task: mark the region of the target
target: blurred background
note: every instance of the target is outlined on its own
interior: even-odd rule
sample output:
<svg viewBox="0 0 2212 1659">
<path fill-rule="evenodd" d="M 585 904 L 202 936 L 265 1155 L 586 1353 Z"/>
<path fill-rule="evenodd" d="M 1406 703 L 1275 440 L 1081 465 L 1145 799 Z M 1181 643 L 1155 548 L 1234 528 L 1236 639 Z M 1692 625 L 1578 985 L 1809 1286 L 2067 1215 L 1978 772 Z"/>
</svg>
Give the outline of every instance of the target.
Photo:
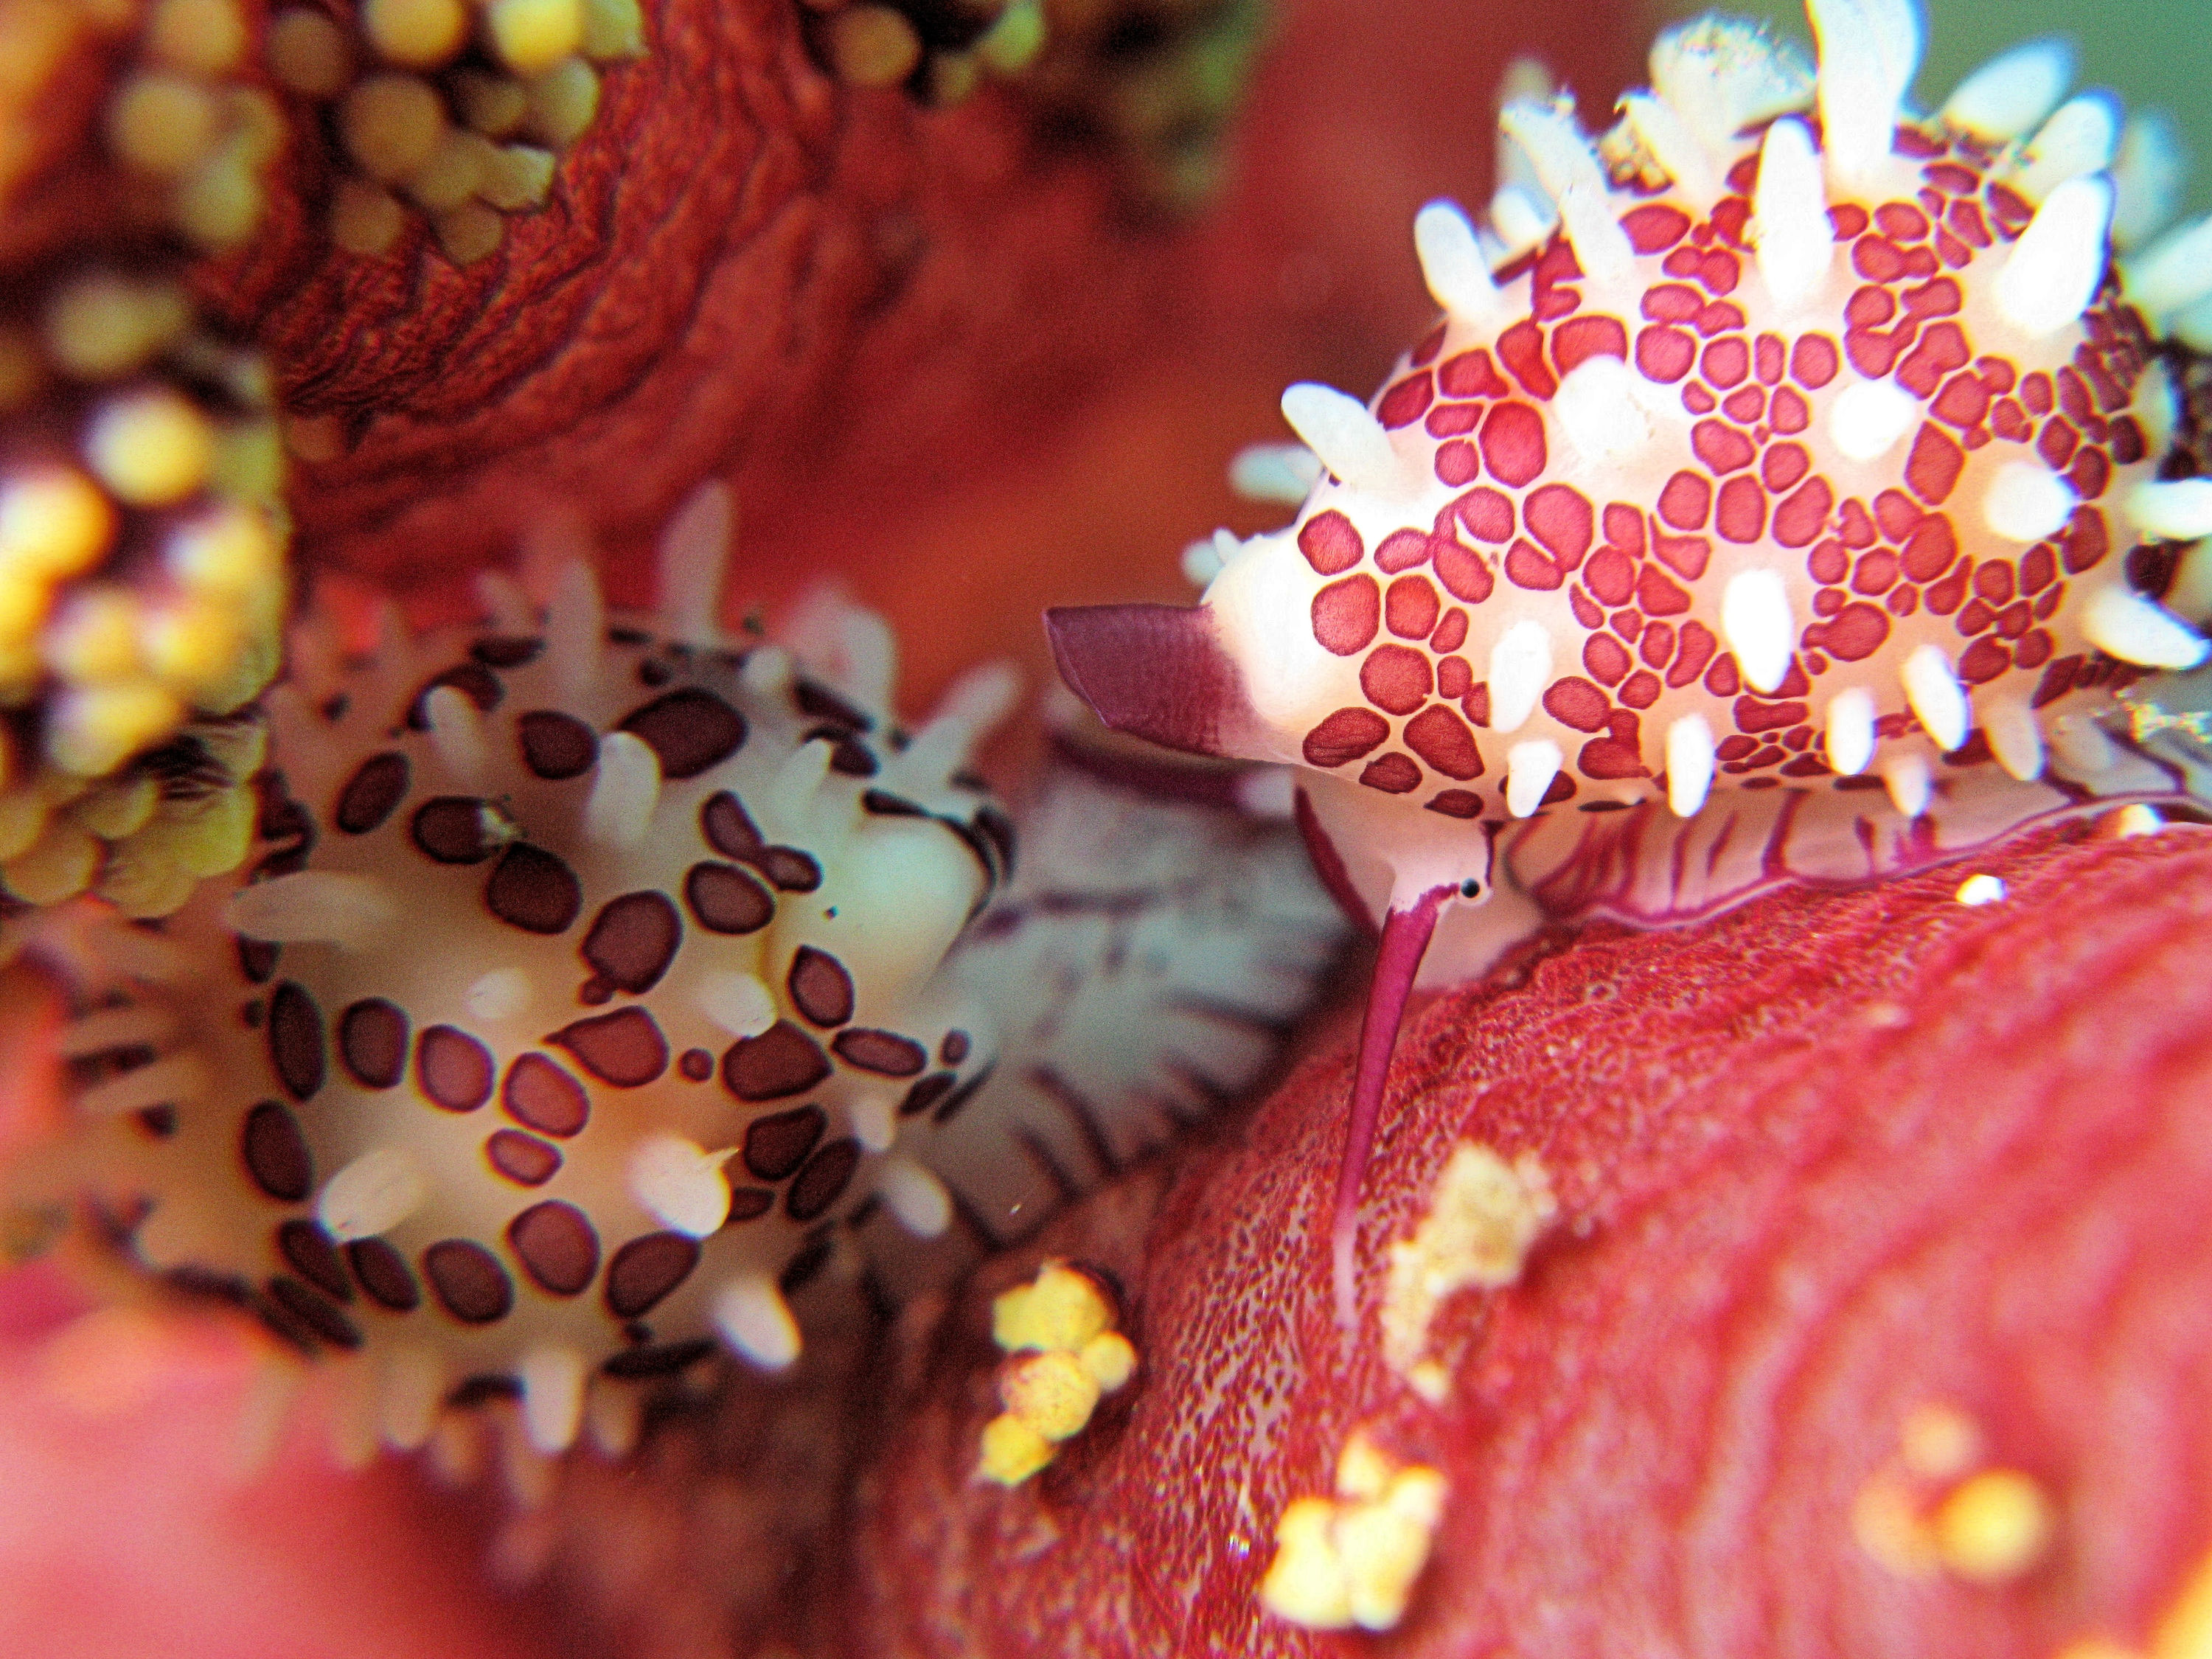
<svg viewBox="0 0 2212 1659">
<path fill-rule="evenodd" d="M 1915 91 L 1923 107 L 1936 107 L 1964 76 L 1999 51 L 2039 34 L 2066 35 L 2077 49 L 2076 88 L 2103 87 L 2118 91 L 2130 108 L 2161 105 L 2175 117 L 2197 163 L 2191 177 L 2185 207 L 2196 212 L 2212 205 L 2212 9 L 2201 0 L 1923 0 L 1929 39 Z M 1680 21 L 1712 10 L 1762 18 L 1809 46 L 1811 35 L 1798 0 L 1726 0 L 1710 5 L 1668 0 L 1650 9 L 1656 24 Z"/>
</svg>

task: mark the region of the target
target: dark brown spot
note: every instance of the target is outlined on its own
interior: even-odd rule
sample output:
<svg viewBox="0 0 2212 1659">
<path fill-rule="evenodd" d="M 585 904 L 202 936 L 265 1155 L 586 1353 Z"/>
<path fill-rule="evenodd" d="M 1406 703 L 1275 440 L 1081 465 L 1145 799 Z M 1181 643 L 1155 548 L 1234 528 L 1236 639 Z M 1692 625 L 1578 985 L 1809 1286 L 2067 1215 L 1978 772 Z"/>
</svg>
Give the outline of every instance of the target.
<svg viewBox="0 0 2212 1659">
<path fill-rule="evenodd" d="M 763 850 L 754 861 L 775 887 L 783 891 L 810 892 L 818 888 L 822 879 L 821 866 L 812 856 L 797 848 L 775 845 Z"/>
<path fill-rule="evenodd" d="M 669 1058 L 668 1044 L 653 1017 L 642 1009 L 635 1007 L 576 1021 L 544 1039 L 548 1044 L 566 1048 L 595 1078 L 617 1087 L 639 1087 L 655 1079 L 665 1070 Z"/>
<path fill-rule="evenodd" d="M 713 1354 L 716 1345 L 710 1340 L 703 1339 L 686 1343 L 647 1345 L 624 1351 L 608 1359 L 601 1368 L 604 1374 L 613 1378 L 632 1380 L 669 1376 L 684 1370 Z"/>
<path fill-rule="evenodd" d="M 546 1200 L 524 1210 L 508 1225 L 507 1235 L 511 1248 L 528 1274 L 540 1287 L 555 1295 L 574 1296 L 586 1288 L 596 1273 L 600 1255 L 597 1235 L 580 1209 L 562 1200 Z"/>
<path fill-rule="evenodd" d="M 476 864 L 489 857 L 499 843 L 496 813 L 485 802 L 472 797 L 441 796 L 426 802 L 416 811 L 410 823 L 410 838 L 420 851 L 436 862 L 454 865 Z"/>
<path fill-rule="evenodd" d="M 663 696 L 631 712 L 618 725 L 656 750 L 664 778 L 683 780 L 696 777 L 736 751 L 748 735 L 744 719 L 720 697 L 698 687 L 687 687 Z"/>
<path fill-rule="evenodd" d="M 696 1241 L 683 1234 L 664 1231 L 641 1236 L 621 1246 L 610 1261 L 605 1280 L 605 1302 L 617 1317 L 626 1320 L 641 1317 L 683 1282 L 699 1261 L 700 1247 Z"/>
<path fill-rule="evenodd" d="M 429 726 L 426 702 L 432 690 L 448 685 L 464 693 L 480 713 L 490 713 L 499 706 L 504 690 L 497 677 L 480 662 L 464 662 L 423 683 L 410 705 L 406 724 L 414 731 L 427 731 Z"/>
<path fill-rule="evenodd" d="M 820 1107 L 811 1104 L 759 1118 L 748 1127 L 744 1142 L 743 1158 L 746 1168 L 759 1180 L 772 1182 L 782 1181 L 797 1170 L 819 1140 L 827 1126 L 827 1115 Z"/>
<path fill-rule="evenodd" d="M 695 1083 L 707 1081 L 714 1075 L 714 1060 L 709 1050 L 693 1047 L 684 1051 L 678 1062 L 680 1073 L 688 1080 Z"/>
<path fill-rule="evenodd" d="M 420 1304 L 420 1291 L 414 1274 L 399 1252 L 380 1237 L 353 1241 L 345 1247 L 346 1257 L 368 1297 L 386 1309 L 397 1312 L 411 1311 Z"/>
<path fill-rule="evenodd" d="M 527 1052 L 510 1065 L 501 1091 L 502 1105 L 510 1116 L 525 1126 L 564 1139 L 579 1132 L 589 1119 L 588 1097 L 580 1083 L 549 1057 Z"/>
<path fill-rule="evenodd" d="M 449 1239 L 431 1245 L 423 1252 L 422 1268 L 439 1301 L 453 1317 L 467 1325 L 487 1324 L 504 1317 L 513 1307 L 514 1290 L 507 1273 L 490 1252 L 471 1240 Z"/>
<path fill-rule="evenodd" d="M 793 1295 L 817 1275 L 829 1261 L 832 1247 L 830 1239 L 825 1236 L 817 1236 L 807 1240 L 786 1265 L 777 1278 L 778 1287 L 787 1297 Z"/>
<path fill-rule="evenodd" d="M 287 1202 L 304 1202 L 313 1185 L 313 1160 L 295 1117 L 288 1107 L 276 1101 L 264 1101 L 252 1108 L 244 1121 L 241 1141 L 244 1161 L 255 1184 L 270 1198 Z"/>
<path fill-rule="evenodd" d="M 917 1115 L 932 1109 L 957 1085 L 957 1075 L 950 1072 L 939 1072 L 921 1079 L 910 1087 L 900 1107 L 900 1115 Z"/>
<path fill-rule="evenodd" d="M 299 1275 L 340 1302 L 352 1301 L 353 1285 L 333 1240 L 321 1226 L 313 1221 L 295 1218 L 279 1224 L 275 1237 L 279 1252 Z"/>
<path fill-rule="evenodd" d="M 793 1220 L 811 1221 L 829 1209 L 843 1193 L 860 1160 L 860 1147 L 858 1140 L 846 1137 L 824 1146 L 810 1159 L 787 1191 L 787 1212 Z"/>
<path fill-rule="evenodd" d="M 364 835 L 381 826 L 405 795 L 410 778 L 410 764 L 404 754 L 390 750 L 370 757 L 358 767 L 339 793 L 332 817 L 337 829 L 350 835 Z"/>
<path fill-rule="evenodd" d="M 384 1090 L 398 1084 L 404 1073 L 410 1033 L 407 1016 L 397 1006 L 384 999 L 370 998 L 350 1004 L 341 1016 L 339 1039 L 340 1057 L 348 1073 L 364 1087 Z"/>
<path fill-rule="evenodd" d="M 509 669 L 523 666 L 535 660 L 544 651 L 544 641 L 536 636 L 487 635 L 478 637 L 470 647 L 471 655 L 477 661 L 493 668 Z"/>
<path fill-rule="evenodd" d="M 799 1027 L 786 1019 L 757 1037 L 739 1040 L 724 1053 L 722 1069 L 724 1085 L 740 1100 L 756 1102 L 783 1098 L 811 1087 L 830 1075 L 831 1066 L 818 1045 Z"/>
<path fill-rule="evenodd" d="M 848 734 L 839 734 L 826 731 L 809 734 L 810 740 L 817 737 L 831 742 L 830 769 L 842 775 L 863 778 L 872 777 L 880 768 L 877 758 L 866 744 Z"/>
<path fill-rule="evenodd" d="M 417 1085 L 432 1102 L 453 1112 L 468 1112 L 481 1108 L 489 1097 L 496 1064 L 490 1052 L 479 1040 L 456 1028 L 441 1024 L 424 1029 L 417 1040 L 416 1062 Z"/>
<path fill-rule="evenodd" d="M 738 798 L 729 791 L 720 791 L 709 797 L 701 808 L 702 830 L 708 842 L 727 857 L 750 862 L 764 847 L 764 839 Z"/>
<path fill-rule="evenodd" d="M 687 903 L 702 926 L 719 934 L 744 934 L 766 926 L 774 913 L 774 900 L 756 878 L 732 865 L 706 861 L 693 865 L 684 881 Z"/>
<path fill-rule="evenodd" d="M 927 1050 L 910 1039 L 889 1031 L 863 1028 L 841 1031 L 832 1042 L 833 1051 L 848 1065 L 878 1074 L 895 1077 L 914 1076 L 922 1071 L 927 1062 Z"/>
<path fill-rule="evenodd" d="M 280 957 L 281 947 L 276 944 L 241 938 L 237 940 L 237 955 L 241 973 L 252 984 L 265 984 L 273 975 Z"/>
<path fill-rule="evenodd" d="M 562 781 L 579 776 L 590 769 L 597 759 L 598 738 L 591 725 L 563 712 L 539 710 L 523 714 L 518 722 L 518 745 L 525 765 L 535 776 L 550 781 Z"/>
<path fill-rule="evenodd" d="M 521 930 L 545 935 L 559 934 L 574 922 L 581 907 L 581 885 L 568 864 L 556 854 L 526 843 L 509 845 L 486 884 L 484 898 L 488 908 L 501 920 Z"/>
<path fill-rule="evenodd" d="M 810 718 L 832 721 L 851 731 L 864 732 L 872 730 L 874 723 L 871 717 L 827 687 L 802 675 L 794 680 L 792 696 L 798 708 Z"/>
<path fill-rule="evenodd" d="M 271 1300 L 321 1341 L 343 1349 L 358 1349 L 363 1338 L 352 1321 L 313 1289 L 288 1276 L 277 1275 L 269 1279 L 266 1289 Z"/>
<path fill-rule="evenodd" d="M 674 904 L 657 890 L 625 894 L 601 907 L 580 948 L 583 957 L 612 988 L 635 995 L 651 989 L 666 970 L 680 943 L 682 926 Z"/>
<path fill-rule="evenodd" d="M 508 1128 L 495 1131 L 485 1142 L 486 1157 L 496 1172 L 522 1186 L 537 1188 L 558 1171 L 563 1160 L 558 1149 L 534 1136 Z"/>
<path fill-rule="evenodd" d="M 851 976 L 836 957 L 810 945 L 801 945 L 796 952 L 787 976 L 787 988 L 793 1001 L 809 1021 L 822 1027 L 837 1027 L 851 1018 L 854 1007 L 854 988 Z"/>
<path fill-rule="evenodd" d="M 268 1026 L 268 1039 L 271 1062 L 287 1091 L 297 1100 L 305 1101 L 321 1086 L 326 1072 L 325 1036 L 322 1015 L 312 996 L 295 982 L 288 981 L 277 985 L 271 999 Z"/>
<path fill-rule="evenodd" d="M 947 1033 L 940 1046 L 939 1057 L 944 1063 L 950 1066 L 957 1066 L 966 1059 L 970 1050 L 971 1042 L 969 1035 L 963 1030 L 956 1029 Z"/>
<path fill-rule="evenodd" d="M 776 1194 L 771 1188 L 745 1186 L 733 1188 L 726 1224 L 740 1223 L 757 1218 L 773 1208 Z"/>
</svg>

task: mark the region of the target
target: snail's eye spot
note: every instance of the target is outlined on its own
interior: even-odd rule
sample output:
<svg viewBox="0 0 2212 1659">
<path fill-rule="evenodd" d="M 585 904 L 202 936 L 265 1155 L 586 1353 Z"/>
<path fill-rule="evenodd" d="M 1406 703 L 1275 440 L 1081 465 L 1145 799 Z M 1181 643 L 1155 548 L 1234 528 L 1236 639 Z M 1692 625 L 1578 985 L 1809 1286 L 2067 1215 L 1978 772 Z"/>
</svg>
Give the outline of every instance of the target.
<svg viewBox="0 0 2212 1659">
<path fill-rule="evenodd" d="M 1473 900 L 1481 896 L 1482 884 L 1479 878 L 1468 878 L 1460 884 L 1459 893 L 1462 899 Z"/>
</svg>

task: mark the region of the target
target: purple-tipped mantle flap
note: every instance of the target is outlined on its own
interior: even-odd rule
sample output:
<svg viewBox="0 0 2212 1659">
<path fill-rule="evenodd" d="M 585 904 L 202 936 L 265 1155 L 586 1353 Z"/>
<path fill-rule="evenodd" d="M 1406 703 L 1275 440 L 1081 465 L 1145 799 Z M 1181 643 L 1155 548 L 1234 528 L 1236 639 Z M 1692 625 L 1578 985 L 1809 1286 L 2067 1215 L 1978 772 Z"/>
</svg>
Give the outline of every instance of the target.
<svg viewBox="0 0 2212 1659">
<path fill-rule="evenodd" d="M 1246 701 L 1241 672 L 1217 640 L 1212 614 L 1203 607 L 1132 604 L 1051 609 L 1043 620 L 1064 683 L 1110 728 L 1185 752 L 1224 757 L 1253 757 L 1259 723 Z"/>
</svg>

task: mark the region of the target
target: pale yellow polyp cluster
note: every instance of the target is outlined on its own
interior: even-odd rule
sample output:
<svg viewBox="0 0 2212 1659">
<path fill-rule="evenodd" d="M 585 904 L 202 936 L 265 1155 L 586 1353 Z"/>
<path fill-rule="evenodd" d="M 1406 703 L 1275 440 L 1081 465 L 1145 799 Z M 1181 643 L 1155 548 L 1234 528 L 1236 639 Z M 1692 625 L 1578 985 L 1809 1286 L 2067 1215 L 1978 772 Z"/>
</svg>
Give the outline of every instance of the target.
<svg viewBox="0 0 2212 1659">
<path fill-rule="evenodd" d="M 252 232 L 266 204 L 261 173 L 284 145 L 286 127 L 269 94 L 235 78 L 246 55 L 248 28 L 238 0 L 155 0 L 146 15 L 139 59 L 118 82 L 106 107 L 106 137 L 112 152 L 125 167 L 161 191 L 167 222 L 196 246 L 211 251 L 236 246 Z"/>
<path fill-rule="evenodd" d="M 1427 1559 L 1435 1531 L 1441 1522 L 1447 1488 L 1441 1473 L 1424 1465 L 1401 1465 L 1380 1450 L 1362 1431 L 1352 1433 L 1339 1455 L 1335 1498 L 1308 1497 L 1290 1503 L 1276 1527 L 1277 1553 L 1259 1589 L 1262 1607 L 1278 1618 L 1309 1629 L 1386 1631 L 1396 1627 Z"/>
<path fill-rule="evenodd" d="M 1086 1426 L 1101 1397 L 1122 1387 L 1134 1373 L 1138 1358 L 1128 1340 L 1115 1330 L 1114 1302 L 1095 1279 L 1060 1261 L 1046 1261 L 1032 1281 L 994 1298 L 993 1338 L 1009 1355 L 998 1385 L 1005 1410 L 985 1425 L 977 1473 L 981 1478 L 1012 1487 L 1052 1462 L 1059 1446 Z"/>
<path fill-rule="evenodd" d="M 1533 1153 L 1523 1152 L 1510 1164 L 1492 1149 L 1469 1141 L 1456 1145 L 1437 1182 L 1428 1210 L 1412 1238 L 1393 1243 L 1380 1327 L 1386 1361 L 1431 1403 L 1440 1403 L 1449 1387 L 1443 1367 L 1424 1357 L 1430 1326 L 1443 1302 L 1462 1288 L 1499 1289 L 1517 1280 L 1528 1249 L 1558 1212 L 1547 1172 Z"/>
<path fill-rule="evenodd" d="M 279 11 L 270 22 L 264 51 L 271 75 L 290 92 L 336 107 L 337 133 L 356 174 L 341 179 L 331 201 L 330 228 L 340 247 L 367 258 L 392 252 L 406 224 L 408 203 L 428 216 L 440 246 L 456 264 L 467 264 L 495 252 L 505 236 L 501 215 L 540 206 L 551 186 L 558 152 L 580 136 L 596 115 L 601 87 L 593 64 L 639 57 L 646 48 L 639 0 L 365 0 L 356 39 L 321 10 L 297 8 Z"/>
<path fill-rule="evenodd" d="M 844 85 L 864 88 L 892 88 L 919 77 L 919 89 L 933 104 L 957 104 L 974 92 L 987 74 L 1011 77 L 1031 67 L 1045 46 L 1051 31 L 1045 0 L 979 0 L 963 8 L 968 16 L 983 25 L 975 37 L 961 46 L 927 46 L 907 8 L 868 1 L 806 0 L 811 9 L 820 15 L 809 30 L 817 52 L 831 73 Z"/>
<path fill-rule="evenodd" d="M 0 323 L 0 709 L 33 710 L 0 756 L 0 883 L 15 898 L 49 904 L 93 886 L 136 915 L 156 915 L 182 901 L 192 880 L 231 866 L 244 854 L 252 808 L 243 781 L 258 764 L 258 727 L 233 720 L 275 672 L 287 590 L 281 458 L 266 369 L 258 358 L 205 332 L 176 276 L 89 262 L 53 277 L 19 323 Z M 163 776 L 139 764 L 150 751 L 179 743 Z M 149 42 L 170 11 L 157 8 Z M 207 741 L 179 734 L 205 725 Z"/>
<path fill-rule="evenodd" d="M 1944 1575 L 1990 1587 L 2012 1583 L 2034 1569 L 2049 1553 L 2056 1526 L 2055 1507 L 2039 1483 L 2021 1471 L 1985 1465 L 1982 1434 L 1972 1419 L 1953 1406 L 1929 1403 L 1910 1413 L 1900 1428 L 1898 1453 L 1862 1486 L 1854 1503 L 1851 1524 L 1859 1547 L 1899 1577 L 1924 1579 Z"/>
</svg>

